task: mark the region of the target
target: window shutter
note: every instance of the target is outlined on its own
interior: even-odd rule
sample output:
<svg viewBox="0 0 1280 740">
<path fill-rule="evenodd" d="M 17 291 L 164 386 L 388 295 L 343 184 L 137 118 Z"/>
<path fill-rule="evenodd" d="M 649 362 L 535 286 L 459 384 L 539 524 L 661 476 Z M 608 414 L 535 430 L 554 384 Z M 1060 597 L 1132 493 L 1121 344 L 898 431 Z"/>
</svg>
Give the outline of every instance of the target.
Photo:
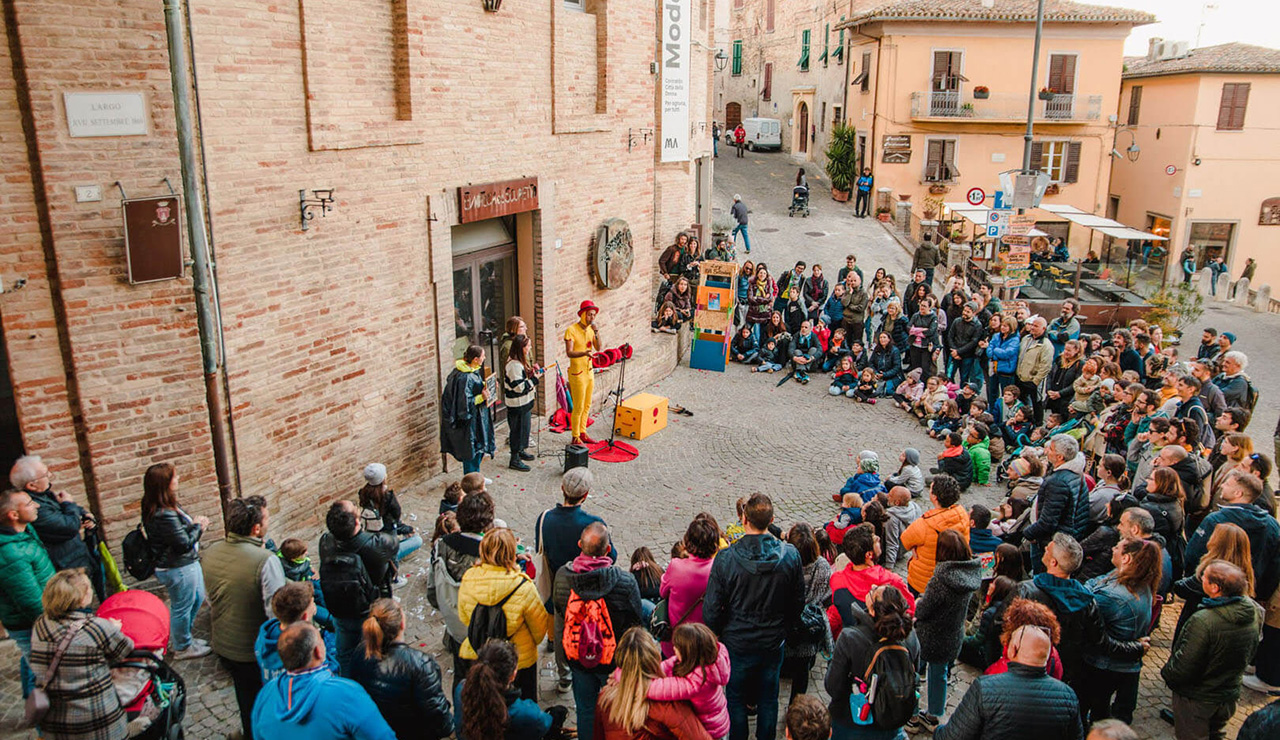
<svg viewBox="0 0 1280 740">
<path fill-rule="evenodd" d="M 1030 167 L 1035 170 L 1044 170 L 1043 159 L 1043 143 L 1038 141 L 1033 141 L 1031 147 Z"/>
<path fill-rule="evenodd" d="M 948 73 L 948 69 L 950 57 L 950 53 L 943 51 L 935 51 L 933 63 L 933 89 L 937 91 L 945 89 L 945 79 Z"/>
<path fill-rule="evenodd" d="M 945 141 L 941 140 L 931 140 L 928 142 L 926 166 L 926 175 L 925 179 L 928 181 L 936 181 L 941 179 L 941 172 L 944 159 Z"/>
<path fill-rule="evenodd" d="M 1250 88 L 1250 83 L 1225 83 L 1223 86 L 1217 125 L 1218 130 L 1243 130 L 1245 115 Z"/>
<path fill-rule="evenodd" d="M 1070 142 L 1068 145 L 1064 170 L 1063 183 L 1077 183 L 1079 168 L 1082 146 L 1082 142 Z"/>
<path fill-rule="evenodd" d="M 762 95 L 763 100 L 767 101 L 771 100 L 771 93 L 772 73 L 773 63 L 768 61 L 765 65 Z"/>
<path fill-rule="evenodd" d="M 868 92 L 870 85 L 870 68 L 872 55 L 870 51 L 862 53 L 862 71 L 863 75 L 861 83 L 861 92 Z"/>
<path fill-rule="evenodd" d="M 742 74 L 742 58 L 743 44 L 742 40 L 733 40 L 732 65 L 732 75 L 737 76 Z"/>
<path fill-rule="evenodd" d="M 1133 126 L 1138 125 L 1143 86 L 1136 85 L 1131 88 L 1131 95 L 1127 123 L 1128 125 Z"/>
<path fill-rule="evenodd" d="M 1060 87 L 1054 88 L 1059 92 L 1066 94 L 1070 94 L 1074 93 L 1074 89 L 1076 62 L 1076 55 L 1060 55 L 1062 71 Z"/>
<path fill-rule="evenodd" d="M 766 0 L 765 16 L 766 26 L 766 32 L 773 32 L 775 28 L 775 0 Z"/>
<path fill-rule="evenodd" d="M 809 67 L 810 53 L 810 30 L 806 29 L 801 32 L 801 56 L 799 62 L 800 71 L 808 71 Z"/>
<path fill-rule="evenodd" d="M 1232 129 L 1243 129 L 1244 127 L 1247 104 L 1250 91 L 1250 83 L 1237 83 L 1233 114 L 1231 123 Z"/>
<path fill-rule="evenodd" d="M 943 159 L 944 171 L 941 173 L 944 180 L 954 180 L 959 178 L 960 174 L 956 166 L 955 161 L 957 142 L 956 140 L 946 140 L 942 142 L 943 144 Z"/>
</svg>

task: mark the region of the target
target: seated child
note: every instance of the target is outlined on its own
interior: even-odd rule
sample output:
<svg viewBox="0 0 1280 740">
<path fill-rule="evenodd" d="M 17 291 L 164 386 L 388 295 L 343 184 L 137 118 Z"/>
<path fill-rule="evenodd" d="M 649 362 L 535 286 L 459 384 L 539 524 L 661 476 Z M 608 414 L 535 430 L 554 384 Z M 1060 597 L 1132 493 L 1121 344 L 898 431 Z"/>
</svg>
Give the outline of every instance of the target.
<svg viewBox="0 0 1280 740">
<path fill-rule="evenodd" d="M 841 546 L 846 533 L 850 528 L 863 522 L 862 509 L 863 502 L 859 494 L 850 492 L 843 495 L 840 512 L 834 520 L 827 523 L 823 527 L 831 541 L 837 548 Z"/>
<path fill-rule="evenodd" d="M 971 529 L 969 542 L 972 552 L 976 555 L 982 553 L 994 553 L 996 547 L 1004 542 L 993 533 L 990 527 L 993 513 L 986 507 L 981 505 L 974 505 L 969 512 Z"/>
<path fill-rule="evenodd" d="M 893 568 L 904 554 L 900 546 L 901 534 L 917 519 L 923 515 L 923 511 L 919 504 L 913 500 L 911 492 L 901 485 L 895 485 L 887 493 L 888 505 L 886 509 L 888 517 L 884 527 L 885 533 L 882 552 L 884 568 Z"/>
<path fill-rule="evenodd" d="M 311 583 L 316 606 L 315 623 L 332 631 L 333 623 L 329 612 L 326 608 L 318 577 L 312 567 L 307 544 L 302 540 L 295 538 L 284 539 L 277 554 L 280 559 L 284 574 L 288 581 Z"/>
<path fill-rule="evenodd" d="M 764 341 L 764 346 L 759 349 L 759 355 L 760 365 L 755 368 L 754 372 L 761 372 L 772 373 L 782 370 L 781 360 L 786 359 L 780 354 L 777 338 L 773 338 L 769 338 Z"/>
<path fill-rule="evenodd" d="M 920 454 L 916 448 L 905 448 L 900 455 L 900 467 L 897 473 L 886 478 L 885 485 L 890 487 L 897 486 L 905 487 L 913 498 L 922 497 L 925 488 L 923 472 L 919 466 Z"/>
<path fill-rule="evenodd" d="M 849 394 L 857 401 L 873 405 L 876 403 L 876 383 L 874 371 L 869 367 L 863 367 L 856 389 Z"/>
<path fill-rule="evenodd" d="M 452 512 L 456 513 L 458 506 L 463 496 L 463 489 L 460 481 L 455 481 L 448 484 L 445 490 L 440 503 L 438 514 L 443 514 L 447 512 Z"/>
<path fill-rule="evenodd" d="M 902 382 L 898 385 L 893 394 L 895 404 L 899 409 L 910 411 L 915 403 L 925 394 L 925 384 L 921 381 L 922 369 L 917 368 L 910 371 Z"/>
<path fill-rule="evenodd" d="M 938 457 L 938 467 L 930 470 L 935 474 L 942 473 L 948 474 L 956 480 L 962 491 L 967 490 L 973 481 L 973 462 L 967 450 L 962 443 L 961 435 L 957 432 L 949 432 L 944 436 L 946 447 Z"/>
<path fill-rule="evenodd" d="M 1033 430 L 1032 416 L 1033 410 L 1027 405 L 1017 405 L 1012 414 L 1012 418 L 1003 425 L 1003 437 L 1007 446 L 1017 449 L 1022 446 Z"/>
<path fill-rule="evenodd" d="M 945 401 L 949 400 L 949 395 L 942 377 L 932 376 L 927 380 L 924 392 L 920 398 L 912 405 L 912 411 L 920 421 L 922 425 L 927 423 L 927 418 L 936 415 Z"/>
<path fill-rule="evenodd" d="M 818 317 L 813 324 L 813 333 L 818 339 L 820 350 L 824 354 L 828 351 L 829 343 L 833 333 L 825 321 Z"/>
<path fill-rule="evenodd" d="M 745 508 L 747 501 L 747 497 L 739 497 L 736 502 L 736 518 L 733 524 L 729 525 L 723 532 L 724 538 L 730 545 L 745 535 L 745 529 L 743 523 L 743 519 L 745 512 Z"/>
<path fill-rule="evenodd" d="M 662 305 L 657 316 L 651 322 L 651 331 L 672 334 L 677 333 L 681 323 L 676 314 L 676 310 L 674 304 L 670 301 L 666 301 Z"/>
<path fill-rule="evenodd" d="M 850 352 L 845 340 L 845 333 L 843 328 L 836 328 L 831 334 L 829 341 L 824 351 L 822 366 L 822 372 L 832 372 L 840 367 L 840 362 L 843 357 L 849 356 Z"/>
<path fill-rule="evenodd" d="M 755 364 L 759 359 L 759 344 L 749 325 L 744 325 L 732 341 L 730 351 L 730 356 L 733 361 L 744 364 Z"/>
<path fill-rule="evenodd" d="M 870 355 L 861 340 L 855 338 L 851 343 L 849 352 L 854 361 L 854 365 L 859 371 L 869 366 L 870 362 Z"/>
<path fill-rule="evenodd" d="M 1007 541 L 1011 535 L 1022 528 L 1027 522 L 1026 513 L 1031 510 L 1031 503 L 1030 499 L 1009 497 L 1001 504 L 994 513 L 995 521 L 991 521 L 989 527 L 992 534 Z"/>
<path fill-rule="evenodd" d="M 956 400 L 948 399 L 942 403 L 937 415 L 929 423 L 929 436 L 936 439 L 942 434 L 959 429 L 962 421 L 962 417 L 959 405 Z"/>
<path fill-rule="evenodd" d="M 969 415 L 971 412 L 971 405 L 974 400 L 982 400 L 977 394 L 980 386 L 976 383 L 965 383 L 960 389 L 955 399 L 960 411 L 961 415 Z M 983 403 L 985 409 L 985 400 Z"/>
<path fill-rule="evenodd" d="M 443 537 L 460 531 L 460 527 L 457 523 L 457 516 L 455 511 L 447 511 L 438 515 L 433 532 L 431 541 L 433 549 L 436 541 Z"/>
<path fill-rule="evenodd" d="M 857 493 L 864 502 L 874 498 L 876 494 L 884 492 L 885 488 L 878 474 L 879 463 L 877 453 L 868 450 L 864 450 L 859 453 L 859 472 L 848 479 L 839 494 L 833 495 L 833 500 L 840 502 L 845 493 Z"/>
<path fill-rule="evenodd" d="M 831 396 L 841 396 L 854 397 L 857 389 L 858 378 L 850 355 L 844 355 L 840 359 L 833 376 L 829 390 Z"/>
<path fill-rule="evenodd" d="M 969 453 L 973 466 L 973 483 L 979 485 L 986 485 L 990 480 L 991 459 L 988 428 L 980 422 L 976 422 L 967 427 L 965 446 Z"/>
</svg>

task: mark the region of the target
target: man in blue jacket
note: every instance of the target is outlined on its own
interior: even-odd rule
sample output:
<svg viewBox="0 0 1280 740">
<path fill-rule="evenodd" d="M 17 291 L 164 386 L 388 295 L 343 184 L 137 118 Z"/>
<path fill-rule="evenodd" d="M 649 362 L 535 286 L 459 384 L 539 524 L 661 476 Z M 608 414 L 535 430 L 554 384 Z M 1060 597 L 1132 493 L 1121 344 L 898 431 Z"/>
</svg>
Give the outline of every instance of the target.
<svg viewBox="0 0 1280 740">
<path fill-rule="evenodd" d="M 278 651 L 278 640 L 283 631 L 293 624 L 300 622 L 310 623 L 316 615 L 316 606 L 310 582 L 290 582 L 276 591 L 271 600 L 272 611 L 275 617 L 262 624 L 255 642 L 255 655 L 261 671 L 264 685 L 272 679 L 284 673 L 285 669 Z M 336 641 L 333 632 L 321 632 L 326 654 L 326 664 L 333 673 L 338 674 L 340 670 L 337 658 Z"/>
<path fill-rule="evenodd" d="M 317 628 L 305 622 L 296 622 L 282 632 L 278 642 L 278 650 L 285 672 L 268 682 L 257 696 L 253 711 L 253 737 L 258 740 L 396 740 L 396 736 L 364 689 L 355 682 L 334 676 L 328 666 L 324 643 Z"/>
<path fill-rule="evenodd" d="M 798 625 L 804 602 L 804 581 L 801 559 L 795 548 L 767 533 L 774 518 L 773 503 L 767 495 L 755 492 L 748 500 L 744 510 L 744 535 L 728 548 L 720 551 L 713 562 L 703 603 L 703 621 L 716 633 L 730 654 L 731 674 L 726 692 L 730 723 L 729 740 L 747 740 L 749 730 L 747 705 L 752 696 L 758 701 L 756 740 L 775 740 L 778 713 L 778 695 L 784 642 L 788 633 Z"/>
<path fill-rule="evenodd" d="M 1185 573 L 1194 572 L 1199 562 L 1205 556 L 1208 541 L 1219 523 L 1234 524 L 1244 530 L 1250 542 L 1250 551 L 1255 581 L 1256 596 L 1259 603 L 1266 603 L 1280 583 L 1280 523 L 1255 503 L 1262 494 L 1264 484 L 1258 477 L 1236 470 L 1229 472 L 1220 492 L 1221 508 L 1204 519 L 1191 537 L 1185 553 Z"/>
</svg>

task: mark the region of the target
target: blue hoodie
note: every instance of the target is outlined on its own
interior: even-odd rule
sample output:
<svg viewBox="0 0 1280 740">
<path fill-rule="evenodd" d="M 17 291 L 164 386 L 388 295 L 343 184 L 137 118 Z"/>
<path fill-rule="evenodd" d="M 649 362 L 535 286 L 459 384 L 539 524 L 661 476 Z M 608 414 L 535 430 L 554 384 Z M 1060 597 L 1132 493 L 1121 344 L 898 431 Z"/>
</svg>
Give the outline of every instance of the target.
<svg viewBox="0 0 1280 740">
<path fill-rule="evenodd" d="M 869 472 L 864 472 L 849 478 L 840 491 L 840 497 L 847 493 L 858 493 L 865 503 L 876 497 L 877 494 L 886 491 L 885 487 L 877 473 Z"/>
<path fill-rule="evenodd" d="M 970 546 L 973 553 L 981 553 L 994 552 L 999 545 L 1004 543 L 1004 541 L 992 533 L 990 529 L 974 527 L 970 529 Z"/>
<path fill-rule="evenodd" d="M 297 673 L 285 673 L 267 683 L 258 694 L 252 714 L 254 740 L 396 740 L 396 736 L 364 689 L 353 681 L 334 676 L 326 665 Z"/>
<path fill-rule="evenodd" d="M 277 652 L 277 642 L 282 630 L 279 619 L 273 618 L 264 623 L 260 628 L 254 647 L 256 661 L 260 669 L 264 684 L 285 672 L 282 662 Z M 339 664 L 337 660 L 336 638 L 333 633 L 321 629 L 326 651 L 326 665 L 336 676 L 339 672 Z"/>
<path fill-rule="evenodd" d="M 1006 339 L 999 333 L 994 334 L 988 339 L 987 355 L 988 359 L 996 363 L 996 373 L 1001 374 L 1015 374 L 1020 347 L 1020 337 L 1016 332 Z"/>
<path fill-rule="evenodd" d="M 1075 613 L 1083 610 L 1095 603 L 1095 597 L 1085 586 L 1076 580 L 1059 578 L 1048 573 L 1041 573 L 1034 576 L 1032 580 L 1043 592 L 1062 606 L 1064 612 Z"/>
</svg>

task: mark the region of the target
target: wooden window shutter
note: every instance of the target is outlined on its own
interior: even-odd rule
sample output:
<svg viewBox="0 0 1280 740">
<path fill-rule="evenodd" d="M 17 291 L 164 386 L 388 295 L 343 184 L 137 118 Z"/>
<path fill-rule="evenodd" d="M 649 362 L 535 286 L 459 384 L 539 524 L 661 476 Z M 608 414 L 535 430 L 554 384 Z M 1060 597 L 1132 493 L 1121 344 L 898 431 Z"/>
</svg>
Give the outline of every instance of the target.
<svg viewBox="0 0 1280 740">
<path fill-rule="evenodd" d="M 1043 161 L 1043 143 L 1039 141 L 1033 141 L 1031 147 L 1030 167 L 1035 170 L 1043 170 L 1044 166 Z"/>
<path fill-rule="evenodd" d="M 1143 86 L 1136 85 L 1131 88 L 1131 95 L 1128 114 L 1127 124 L 1131 126 L 1138 125 Z"/>
<path fill-rule="evenodd" d="M 934 51 L 933 72 L 934 89 L 939 90 L 944 89 L 945 79 L 949 72 L 950 53 L 943 51 Z"/>
<path fill-rule="evenodd" d="M 1075 55 L 1061 55 L 1062 63 L 1062 76 L 1061 87 L 1057 88 L 1059 92 L 1069 94 L 1074 93 L 1074 88 L 1076 64 L 1077 59 Z"/>
<path fill-rule="evenodd" d="M 1250 88 L 1250 83 L 1224 83 L 1222 91 L 1217 127 L 1220 130 L 1243 130 L 1245 115 Z"/>
<path fill-rule="evenodd" d="M 926 180 L 936 181 L 941 179 L 942 173 L 941 173 L 945 150 L 945 141 L 941 140 L 931 140 L 928 142 L 926 166 Z"/>
<path fill-rule="evenodd" d="M 861 70 L 863 74 L 861 85 L 861 92 L 868 92 L 870 85 L 870 68 L 872 55 L 870 51 L 862 53 L 862 66 Z"/>
<path fill-rule="evenodd" d="M 955 165 L 955 160 L 957 140 L 946 140 L 941 143 L 943 143 L 943 171 L 940 173 L 943 180 L 949 180 L 958 179 L 959 173 Z"/>
<path fill-rule="evenodd" d="M 765 16 L 766 26 L 766 32 L 773 32 L 775 28 L 775 0 L 766 0 Z"/>
<path fill-rule="evenodd" d="M 732 63 L 731 74 L 737 76 L 742 74 L 742 61 L 743 43 L 741 39 L 733 41 L 732 50 Z"/>
<path fill-rule="evenodd" d="M 1070 142 L 1067 148 L 1066 159 L 1064 167 L 1063 183 L 1076 183 L 1078 179 L 1080 160 L 1082 148 L 1082 142 Z"/>
<path fill-rule="evenodd" d="M 765 65 L 763 86 L 762 87 L 762 98 L 767 101 L 771 100 L 771 94 L 772 72 L 773 66 L 772 62 L 767 62 Z"/>
<path fill-rule="evenodd" d="M 1237 83 L 1231 125 L 1232 129 L 1243 129 L 1244 127 L 1247 104 L 1251 86 L 1250 83 Z"/>
</svg>

